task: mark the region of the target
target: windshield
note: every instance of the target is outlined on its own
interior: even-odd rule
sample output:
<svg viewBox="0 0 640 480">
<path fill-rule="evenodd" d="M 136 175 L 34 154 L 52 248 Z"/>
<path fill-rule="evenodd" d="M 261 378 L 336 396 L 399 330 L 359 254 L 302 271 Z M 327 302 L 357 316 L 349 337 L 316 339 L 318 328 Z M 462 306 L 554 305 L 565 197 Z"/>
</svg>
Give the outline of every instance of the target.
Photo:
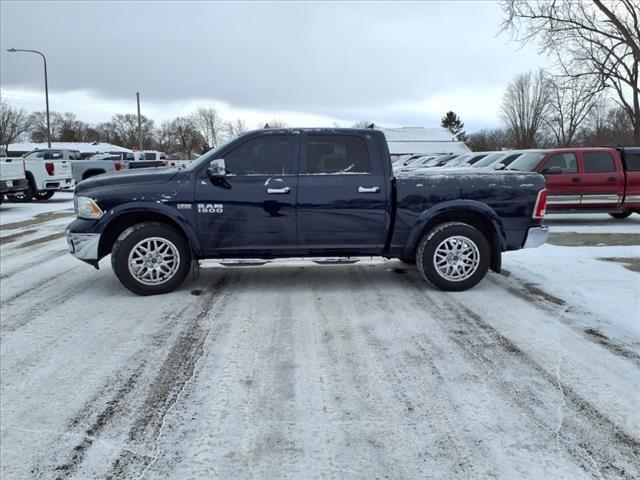
<svg viewBox="0 0 640 480">
<path fill-rule="evenodd" d="M 196 160 L 192 161 L 189 165 L 185 167 L 185 170 L 190 170 L 198 168 L 199 166 L 209 162 L 210 161 L 216 159 L 219 152 L 230 143 L 240 137 L 233 137 L 222 144 L 207 152 L 202 155 Z"/>
<path fill-rule="evenodd" d="M 543 152 L 529 152 L 523 154 L 507 167 L 508 170 L 533 171 L 547 153 Z"/>
<path fill-rule="evenodd" d="M 504 152 L 499 152 L 497 153 L 493 153 L 486 156 L 486 157 L 479 161 L 473 164 L 474 167 L 479 167 L 479 168 L 491 165 L 493 163 L 498 160 L 502 158 L 506 155 Z"/>
</svg>

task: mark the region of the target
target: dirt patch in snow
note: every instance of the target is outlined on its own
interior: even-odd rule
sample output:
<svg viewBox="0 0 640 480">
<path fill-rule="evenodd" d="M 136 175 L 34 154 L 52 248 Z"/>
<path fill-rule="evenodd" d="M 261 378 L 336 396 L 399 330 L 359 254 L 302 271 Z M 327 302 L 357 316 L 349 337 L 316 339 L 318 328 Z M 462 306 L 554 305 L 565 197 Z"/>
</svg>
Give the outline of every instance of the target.
<svg viewBox="0 0 640 480">
<path fill-rule="evenodd" d="M 25 248 L 55 240 L 61 238 L 65 236 L 65 232 L 64 231 L 56 233 L 25 242 L 19 245 L 18 248 Z"/>
<path fill-rule="evenodd" d="M 552 232 L 547 243 L 554 245 L 563 246 L 627 246 L 640 245 L 640 234 L 606 233 L 583 233 L 561 232 Z"/>
<path fill-rule="evenodd" d="M 640 355 L 631 351 L 624 347 L 610 340 L 608 337 L 597 330 L 590 328 L 584 329 L 584 334 L 592 341 L 596 342 L 617 355 L 627 358 L 640 367 Z"/>
<path fill-rule="evenodd" d="M 14 241 L 22 237 L 23 236 L 28 235 L 32 233 L 34 233 L 38 230 L 32 229 L 28 229 L 30 230 L 25 230 L 20 232 L 11 234 L 1 237 L 0 238 L 0 245 L 5 245 Z"/>
<path fill-rule="evenodd" d="M 64 210 L 62 211 L 46 212 L 35 215 L 34 217 L 27 220 L 17 222 L 9 223 L 0 226 L 0 230 L 10 230 L 32 226 L 56 219 L 69 217 L 73 214 L 72 210 Z"/>
<path fill-rule="evenodd" d="M 629 257 L 625 258 L 621 257 L 601 257 L 600 260 L 622 264 L 626 268 L 631 271 L 638 272 L 640 273 L 640 258 Z"/>
</svg>

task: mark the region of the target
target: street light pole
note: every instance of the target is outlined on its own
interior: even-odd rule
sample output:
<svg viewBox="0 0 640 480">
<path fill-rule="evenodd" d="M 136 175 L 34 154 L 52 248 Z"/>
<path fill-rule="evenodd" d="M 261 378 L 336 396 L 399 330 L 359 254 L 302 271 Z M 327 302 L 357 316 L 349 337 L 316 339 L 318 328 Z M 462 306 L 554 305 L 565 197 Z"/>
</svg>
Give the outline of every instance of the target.
<svg viewBox="0 0 640 480">
<path fill-rule="evenodd" d="M 136 92 L 137 101 L 137 105 L 138 127 L 138 143 L 139 143 L 138 147 L 140 152 L 142 152 L 142 136 L 141 123 L 140 102 L 140 96 L 139 92 Z"/>
<path fill-rule="evenodd" d="M 48 87 L 47 66 L 46 59 L 45 55 L 41 52 L 36 50 L 20 49 L 11 48 L 6 50 L 9 52 L 25 52 L 38 54 L 42 57 L 44 64 L 45 93 L 46 103 L 46 112 L 47 130 L 48 148 L 51 148 L 51 134 L 50 119 L 49 102 Z"/>
</svg>

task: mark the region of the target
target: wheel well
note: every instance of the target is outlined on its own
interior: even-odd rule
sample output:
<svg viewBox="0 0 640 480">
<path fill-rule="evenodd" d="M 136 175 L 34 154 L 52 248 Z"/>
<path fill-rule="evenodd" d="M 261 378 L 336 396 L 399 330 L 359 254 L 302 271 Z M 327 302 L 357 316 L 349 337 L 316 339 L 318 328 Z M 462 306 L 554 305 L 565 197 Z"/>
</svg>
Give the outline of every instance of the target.
<svg viewBox="0 0 640 480">
<path fill-rule="evenodd" d="M 105 173 L 105 170 L 97 169 L 92 169 L 85 171 L 82 176 L 82 178 L 83 180 L 88 178 L 94 176 Z"/>
<path fill-rule="evenodd" d="M 31 187 L 34 192 L 37 190 L 34 177 L 32 173 L 30 171 L 26 171 L 25 177 L 28 181 L 29 182 Z"/>
<path fill-rule="evenodd" d="M 100 238 L 100 242 L 98 250 L 99 259 L 111 253 L 113 246 L 120 234 L 130 227 L 137 224 L 147 222 L 153 222 L 165 224 L 173 228 L 184 237 L 186 241 L 190 244 L 189 238 L 179 224 L 169 217 L 160 213 L 154 212 L 130 212 L 122 215 L 111 221 L 102 233 Z"/>
<path fill-rule="evenodd" d="M 418 238 L 420 238 L 436 226 L 446 222 L 461 222 L 469 224 L 479 230 L 485 237 L 489 243 L 491 251 L 491 258 L 490 269 L 499 273 L 501 268 L 501 256 L 502 248 L 495 229 L 491 221 L 485 216 L 479 213 L 471 212 L 452 211 L 450 212 L 444 212 L 435 216 L 427 222 Z"/>
</svg>

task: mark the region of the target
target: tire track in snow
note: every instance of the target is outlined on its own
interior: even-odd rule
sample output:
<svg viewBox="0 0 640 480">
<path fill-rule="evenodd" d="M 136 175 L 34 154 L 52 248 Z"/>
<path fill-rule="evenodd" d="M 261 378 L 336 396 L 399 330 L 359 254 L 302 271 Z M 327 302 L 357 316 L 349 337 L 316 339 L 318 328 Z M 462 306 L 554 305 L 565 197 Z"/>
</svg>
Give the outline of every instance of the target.
<svg viewBox="0 0 640 480">
<path fill-rule="evenodd" d="M 564 427 L 557 432 L 564 450 L 584 472 L 598 479 L 601 472 L 611 478 L 632 479 L 640 477 L 640 440 L 626 433 L 579 395 L 569 386 L 559 381 L 557 377 L 543 368 L 517 346 L 455 298 L 455 294 L 443 294 L 448 299 L 442 303 L 436 303 L 424 294 L 425 285 L 418 279 L 407 276 L 408 283 L 413 286 L 414 295 L 430 310 L 442 314 L 435 317 L 456 344 L 469 354 L 469 358 L 484 368 L 491 368 L 495 375 L 488 376 L 487 381 L 492 382 L 497 389 L 530 417 L 538 427 L 555 435 L 557 429 L 547 406 L 539 391 L 540 386 L 554 392 L 565 402 Z M 538 384 L 517 385 L 500 379 L 507 378 L 504 372 L 515 369 L 522 377 L 526 371 L 531 372 L 531 377 L 538 377 Z"/>
<path fill-rule="evenodd" d="M 522 280 L 507 270 L 503 270 L 501 276 L 493 275 L 486 277 L 496 285 L 525 300 L 534 303 L 542 308 L 555 314 L 559 320 L 581 334 L 584 338 L 605 348 L 615 355 L 633 363 L 640 368 L 640 354 L 630 349 L 626 346 L 609 338 L 598 331 L 590 328 L 585 329 L 577 327 L 571 322 L 567 320 L 566 314 L 571 312 L 577 314 L 590 315 L 585 312 L 580 312 L 573 307 L 569 305 L 563 300 L 550 294 L 535 284 Z M 505 281 L 505 277 L 509 279 L 509 281 Z M 509 283 L 510 281 L 516 284 L 514 285 Z"/>
<path fill-rule="evenodd" d="M 160 454 L 158 445 L 168 412 L 173 409 L 182 396 L 185 388 L 194 377 L 198 363 L 205 354 L 204 346 L 209 338 L 215 338 L 221 327 L 214 319 L 220 306 L 228 299 L 227 293 L 234 278 L 231 273 L 219 279 L 212 287 L 212 291 L 206 298 L 203 306 L 199 308 L 193 319 L 187 324 L 171 347 L 155 378 L 148 388 L 140 412 L 138 412 L 128 433 L 127 442 L 138 444 L 152 444 L 156 452 L 151 456 L 140 456 L 129 450 L 123 451 L 113 462 L 104 478 L 126 478 L 141 476 L 156 462 Z M 211 324 L 207 326 L 202 324 L 207 320 Z"/>
</svg>

